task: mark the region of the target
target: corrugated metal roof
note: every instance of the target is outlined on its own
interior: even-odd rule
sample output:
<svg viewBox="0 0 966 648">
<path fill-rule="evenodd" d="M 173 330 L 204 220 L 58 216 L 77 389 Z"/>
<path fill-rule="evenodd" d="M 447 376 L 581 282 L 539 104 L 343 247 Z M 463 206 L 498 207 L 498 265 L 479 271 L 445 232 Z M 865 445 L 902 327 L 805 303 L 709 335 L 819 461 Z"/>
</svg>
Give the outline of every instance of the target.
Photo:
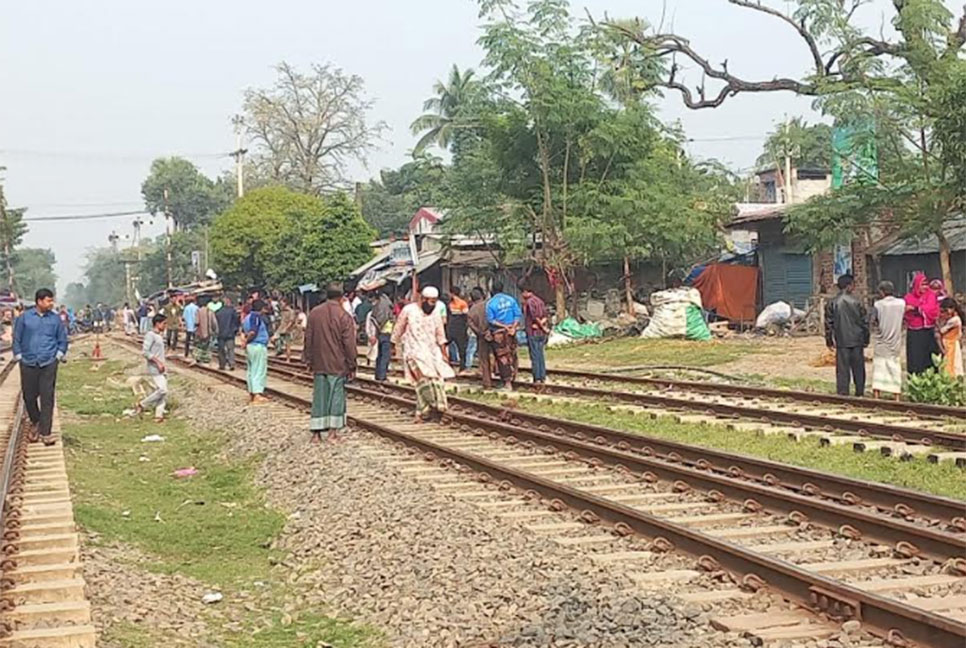
<svg viewBox="0 0 966 648">
<path fill-rule="evenodd" d="M 736 212 L 728 226 L 735 227 L 745 224 L 782 218 L 789 205 L 786 203 L 739 203 L 735 205 Z"/>
<path fill-rule="evenodd" d="M 887 256 L 902 255 L 933 254 L 938 253 L 939 249 L 938 239 L 934 233 L 923 237 L 913 237 L 902 240 L 888 248 L 882 254 Z M 946 223 L 944 227 L 944 233 L 953 251 L 961 251 L 966 250 L 966 217 L 957 217 Z"/>
</svg>

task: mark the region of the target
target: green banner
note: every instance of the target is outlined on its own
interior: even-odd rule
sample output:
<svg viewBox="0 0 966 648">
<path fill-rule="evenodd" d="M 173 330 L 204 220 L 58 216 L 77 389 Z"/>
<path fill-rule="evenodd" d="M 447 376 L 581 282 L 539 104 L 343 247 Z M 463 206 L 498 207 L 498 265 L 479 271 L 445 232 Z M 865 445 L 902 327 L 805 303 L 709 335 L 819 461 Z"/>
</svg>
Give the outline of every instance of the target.
<svg viewBox="0 0 966 648">
<path fill-rule="evenodd" d="M 832 164 L 832 188 L 837 189 L 852 182 L 875 182 L 878 178 L 878 165 L 874 123 L 871 119 L 848 125 L 837 125 L 833 128 L 832 145 L 833 149 Z"/>
</svg>

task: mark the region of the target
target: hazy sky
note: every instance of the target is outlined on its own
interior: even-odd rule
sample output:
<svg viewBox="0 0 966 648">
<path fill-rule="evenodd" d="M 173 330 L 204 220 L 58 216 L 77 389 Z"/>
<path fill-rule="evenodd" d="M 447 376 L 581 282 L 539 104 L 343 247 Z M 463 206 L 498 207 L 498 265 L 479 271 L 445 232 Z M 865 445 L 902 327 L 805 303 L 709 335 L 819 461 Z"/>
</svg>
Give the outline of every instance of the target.
<svg viewBox="0 0 966 648">
<path fill-rule="evenodd" d="M 391 129 L 382 148 L 371 154 L 368 168 L 358 168 L 359 180 L 403 162 L 414 141 L 407 129 L 437 78 L 444 77 L 449 65 L 477 66 L 481 56 L 476 5 L 472 0 L 318 0 L 259 2 L 252 0 L 169 0 L 161 4 L 122 0 L 58 1 L 6 2 L 0 22 L 0 164 L 7 167 L 5 187 L 10 206 L 28 206 L 28 217 L 122 211 L 141 208 L 140 187 L 153 157 L 178 154 L 193 161 L 211 176 L 231 165 L 225 153 L 235 147 L 230 117 L 238 111 L 244 88 L 272 84 L 274 63 L 285 60 L 298 66 L 327 61 L 363 77 L 375 105 L 371 118 L 387 121 Z M 807 52 L 790 27 L 715 0 L 575 0 L 574 9 L 580 15 L 641 16 L 657 22 L 666 3 L 668 21 L 714 61 L 728 60 L 732 72 L 753 78 L 798 74 L 809 64 Z M 720 109 L 691 112 L 684 108 L 675 94 L 659 103 L 666 119 L 680 119 L 693 142 L 689 147 L 695 156 L 719 158 L 735 167 L 751 166 L 765 136 L 784 115 L 811 115 L 809 100 L 786 95 L 757 95 L 732 98 Z M 54 248 L 60 287 L 79 278 L 87 248 L 106 244 L 109 233 L 131 235 L 131 218 L 62 223 L 31 223 L 25 245 Z M 881 18 L 875 9 L 866 15 L 873 24 Z M 155 223 L 146 234 L 161 233 L 161 223 Z"/>
</svg>

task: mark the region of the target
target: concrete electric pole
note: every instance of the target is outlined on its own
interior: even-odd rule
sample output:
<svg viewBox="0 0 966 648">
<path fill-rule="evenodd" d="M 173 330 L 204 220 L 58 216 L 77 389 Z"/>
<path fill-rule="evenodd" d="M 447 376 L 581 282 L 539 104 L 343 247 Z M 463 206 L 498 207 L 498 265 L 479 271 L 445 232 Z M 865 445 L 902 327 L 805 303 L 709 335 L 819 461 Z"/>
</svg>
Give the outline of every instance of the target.
<svg viewBox="0 0 966 648">
<path fill-rule="evenodd" d="M 242 136 L 243 120 L 240 115 L 235 115 L 232 119 L 232 124 L 234 125 L 236 137 L 236 149 L 231 154 L 236 163 L 237 191 L 237 195 L 240 199 L 244 194 L 244 156 L 248 151 L 242 147 Z"/>
</svg>

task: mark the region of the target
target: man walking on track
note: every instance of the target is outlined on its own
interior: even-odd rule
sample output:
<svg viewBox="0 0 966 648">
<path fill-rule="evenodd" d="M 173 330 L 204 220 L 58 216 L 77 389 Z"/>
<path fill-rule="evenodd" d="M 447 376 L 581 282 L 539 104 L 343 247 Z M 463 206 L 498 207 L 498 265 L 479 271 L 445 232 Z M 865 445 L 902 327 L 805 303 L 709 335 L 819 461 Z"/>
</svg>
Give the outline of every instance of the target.
<svg viewBox="0 0 966 648">
<path fill-rule="evenodd" d="M 166 334 L 166 347 L 176 352 L 179 340 L 179 334 L 181 329 L 182 309 L 179 296 L 173 295 L 168 298 L 167 303 L 162 307 L 161 311 L 166 317 L 166 322 L 165 326 Z"/>
<path fill-rule="evenodd" d="M 221 302 L 209 302 L 207 297 L 201 301 L 197 315 L 196 350 L 195 357 L 197 362 L 204 364 L 209 364 L 211 360 L 211 351 L 217 338 L 218 331 L 216 313 L 221 308 Z"/>
<path fill-rule="evenodd" d="M 266 307 L 264 302 L 260 300 L 255 300 L 249 313 L 243 323 L 243 332 L 245 336 L 245 345 L 247 369 L 247 380 L 251 403 L 256 405 L 268 402 L 264 395 L 267 379 L 268 344 L 270 336 L 265 311 Z"/>
<path fill-rule="evenodd" d="M 549 316 L 544 301 L 534 293 L 530 287 L 524 287 L 521 292 L 523 300 L 523 309 L 529 354 L 531 361 L 531 369 L 533 382 L 539 384 L 545 383 L 547 372 L 545 357 L 545 349 L 548 335 L 550 331 Z"/>
<path fill-rule="evenodd" d="M 152 330 L 145 335 L 143 343 L 142 351 L 147 363 L 147 371 L 155 386 L 155 390 L 136 405 L 136 412 L 139 416 L 146 409 L 155 407 L 154 421 L 159 423 L 163 422 L 166 408 L 166 400 L 168 389 L 166 370 L 165 347 L 164 333 L 166 325 L 166 316 L 160 312 L 152 318 Z"/>
<path fill-rule="evenodd" d="M 68 349 L 67 331 L 57 314 L 53 312 L 54 302 L 53 292 L 48 289 L 39 289 L 35 295 L 35 306 L 16 319 L 13 338 L 13 358 L 20 361 L 21 387 L 25 407 L 30 423 L 27 437 L 30 442 L 36 442 L 40 438 L 46 446 L 54 445 L 55 441 L 52 436 L 52 424 L 58 362 L 63 361 Z"/>
<path fill-rule="evenodd" d="M 234 308 L 230 298 L 224 297 L 223 305 L 216 313 L 218 328 L 217 348 L 219 369 L 223 371 L 226 367 L 233 372 L 235 368 L 235 339 L 241 325 L 238 311 Z"/>
<path fill-rule="evenodd" d="M 826 340 L 828 348 L 836 350 L 836 372 L 837 394 L 847 396 L 850 392 L 850 381 L 854 379 L 856 396 L 864 396 L 866 376 L 864 357 L 864 348 L 869 344 L 870 336 L 866 309 L 858 299 L 853 296 L 854 280 L 850 274 L 840 276 L 837 282 L 839 293 L 826 304 Z"/>
<path fill-rule="evenodd" d="M 393 331 L 392 342 L 394 346 L 403 345 L 402 355 L 406 378 L 415 385 L 417 400 L 416 423 L 420 422 L 434 410 L 440 414 L 446 411 L 448 406 L 443 380 L 456 376 L 446 358 L 446 338 L 443 321 L 435 311 L 438 303 L 439 293 L 437 288 L 429 286 L 422 290 L 421 299 L 404 307 L 400 314 Z"/>
<path fill-rule="evenodd" d="M 311 369 L 314 376 L 313 396 L 310 429 L 313 443 L 320 443 L 323 432 L 328 432 L 328 442 L 338 442 L 338 432 L 346 426 L 346 382 L 354 376 L 356 368 L 356 322 L 342 306 L 343 286 L 339 283 L 330 283 L 326 291 L 327 300 L 311 310 L 308 318 L 303 353 L 305 362 Z"/>
</svg>

